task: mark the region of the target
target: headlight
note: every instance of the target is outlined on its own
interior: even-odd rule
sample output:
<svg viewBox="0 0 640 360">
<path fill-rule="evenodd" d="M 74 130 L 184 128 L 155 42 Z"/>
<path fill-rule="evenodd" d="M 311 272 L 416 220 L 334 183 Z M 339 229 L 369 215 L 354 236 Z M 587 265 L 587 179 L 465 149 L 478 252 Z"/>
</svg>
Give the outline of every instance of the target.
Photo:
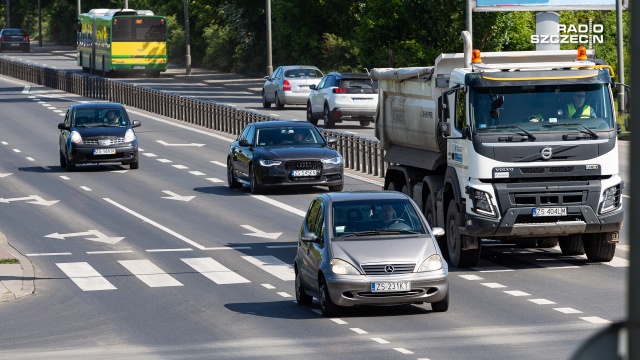
<svg viewBox="0 0 640 360">
<path fill-rule="evenodd" d="M 603 195 L 604 200 L 603 200 L 600 212 L 601 214 L 615 209 L 619 207 L 620 203 L 620 185 L 607 188 L 604 192 Z"/>
<path fill-rule="evenodd" d="M 343 275 L 360 275 L 360 273 L 354 266 L 347 262 L 343 260 L 339 259 L 332 259 L 330 265 L 331 263 L 331 269 L 333 273 Z"/>
<path fill-rule="evenodd" d="M 83 141 L 81 135 L 76 131 L 72 131 L 71 134 L 71 141 L 76 144 L 83 144 Z"/>
<path fill-rule="evenodd" d="M 339 165 L 343 163 L 343 158 L 340 156 L 329 159 L 321 159 L 322 163 L 329 164 Z"/>
<path fill-rule="evenodd" d="M 418 272 L 426 272 L 438 270 L 442 268 L 442 260 L 440 256 L 441 255 L 435 254 L 428 258 L 422 263 L 418 269 Z"/>
<path fill-rule="evenodd" d="M 490 195 L 486 192 L 468 187 L 467 188 L 467 194 L 469 194 L 471 198 L 473 206 L 472 210 L 477 213 L 489 216 L 496 217 L 496 213 L 491 203 L 491 199 Z"/>
<path fill-rule="evenodd" d="M 128 129 L 125 133 L 124 142 L 131 142 L 135 140 L 135 134 L 133 130 L 132 129 Z"/>
<path fill-rule="evenodd" d="M 258 162 L 263 166 L 268 166 L 266 167 L 273 166 L 277 166 L 281 164 L 282 163 L 281 161 L 271 160 L 262 159 Z"/>
</svg>

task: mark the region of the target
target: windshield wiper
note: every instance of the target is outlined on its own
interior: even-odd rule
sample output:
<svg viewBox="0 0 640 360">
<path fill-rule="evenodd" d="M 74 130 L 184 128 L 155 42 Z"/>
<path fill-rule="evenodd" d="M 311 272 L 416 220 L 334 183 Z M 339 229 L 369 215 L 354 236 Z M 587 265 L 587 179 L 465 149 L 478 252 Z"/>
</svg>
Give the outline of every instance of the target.
<svg viewBox="0 0 640 360">
<path fill-rule="evenodd" d="M 568 126 L 578 126 L 582 127 L 585 131 L 580 130 L 581 132 L 590 134 L 591 138 L 598 139 L 599 135 L 595 132 L 582 124 L 576 123 L 564 124 L 558 123 L 560 124 L 546 124 L 543 126 L 548 127 Z"/>
<path fill-rule="evenodd" d="M 404 229 L 376 229 L 378 230 L 360 231 L 352 232 L 343 234 L 338 237 L 342 237 L 341 238 L 345 237 L 360 236 L 383 235 L 404 234 L 420 234 L 420 232 Z"/>
<path fill-rule="evenodd" d="M 525 134 L 531 142 L 536 140 L 536 137 L 534 135 L 527 131 L 516 125 L 500 125 L 498 126 L 494 126 L 490 128 L 493 129 L 512 129 L 514 128 L 519 130 Z"/>
</svg>

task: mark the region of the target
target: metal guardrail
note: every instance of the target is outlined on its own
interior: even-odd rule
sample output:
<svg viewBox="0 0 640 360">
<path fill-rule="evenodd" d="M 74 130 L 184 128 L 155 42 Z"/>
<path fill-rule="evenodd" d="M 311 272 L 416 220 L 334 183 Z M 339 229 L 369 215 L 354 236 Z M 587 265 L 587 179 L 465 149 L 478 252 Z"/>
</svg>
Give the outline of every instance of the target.
<svg viewBox="0 0 640 360">
<path fill-rule="evenodd" d="M 233 106 L 202 100 L 162 91 L 148 87 L 135 85 L 116 80 L 85 75 L 13 61 L 6 59 L 0 59 L 0 74 L 36 84 L 94 99 L 121 103 L 128 106 L 201 127 L 234 135 L 238 135 L 247 124 L 255 122 L 279 120 L 278 119 L 251 111 L 238 109 Z M 357 136 L 321 129 L 319 130 L 327 137 L 338 138 L 337 149 L 343 156 L 345 163 L 345 168 L 383 178 L 386 164 L 383 160 L 383 150 L 378 142 Z"/>
</svg>

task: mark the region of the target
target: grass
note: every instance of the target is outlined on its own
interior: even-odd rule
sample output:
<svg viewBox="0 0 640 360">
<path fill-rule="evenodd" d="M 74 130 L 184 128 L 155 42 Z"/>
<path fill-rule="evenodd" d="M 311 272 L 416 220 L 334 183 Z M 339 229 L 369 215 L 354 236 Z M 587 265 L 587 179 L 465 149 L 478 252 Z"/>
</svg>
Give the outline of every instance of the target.
<svg viewBox="0 0 640 360">
<path fill-rule="evenodd" d="M 10 259 L 0 259 L 0 264 L 12 264 L 19 263 L 19 260 L 14 258 Z"/>
</svg>

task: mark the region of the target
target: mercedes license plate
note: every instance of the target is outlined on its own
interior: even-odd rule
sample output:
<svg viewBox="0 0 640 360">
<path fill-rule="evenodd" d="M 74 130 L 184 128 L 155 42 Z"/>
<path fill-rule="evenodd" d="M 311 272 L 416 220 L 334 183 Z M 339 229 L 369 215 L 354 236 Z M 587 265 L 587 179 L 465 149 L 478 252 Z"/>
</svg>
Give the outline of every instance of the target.
<svg viewBox="0 0 640 360">
<path fill-rule="evenodd" d="M 567 208 L 565 207 L 552 207 L 548 208 L 533 208 L 532 210 L 532 214 L 534 217 L 551 216 L 566 216 L 567 214 Z"/>
<path fill-rule="evenodd" d="M 409 291 L 411 288 L 411 282 L 376 282 L 371 284 L 371 292 L 386 292 L 405 291 Z"/>
<path fill-rule="evenodd" d="M 297 177 L 318 176 L 317 175 L 317 170 L 293 170 L 292 172 L 292 176 Z"/>
<path fill-rule="evenodd" d="M 111 155 L 116 154 L 116 153 L 115 149 L 93 149 L 93 155 Z"/>
</svg>

